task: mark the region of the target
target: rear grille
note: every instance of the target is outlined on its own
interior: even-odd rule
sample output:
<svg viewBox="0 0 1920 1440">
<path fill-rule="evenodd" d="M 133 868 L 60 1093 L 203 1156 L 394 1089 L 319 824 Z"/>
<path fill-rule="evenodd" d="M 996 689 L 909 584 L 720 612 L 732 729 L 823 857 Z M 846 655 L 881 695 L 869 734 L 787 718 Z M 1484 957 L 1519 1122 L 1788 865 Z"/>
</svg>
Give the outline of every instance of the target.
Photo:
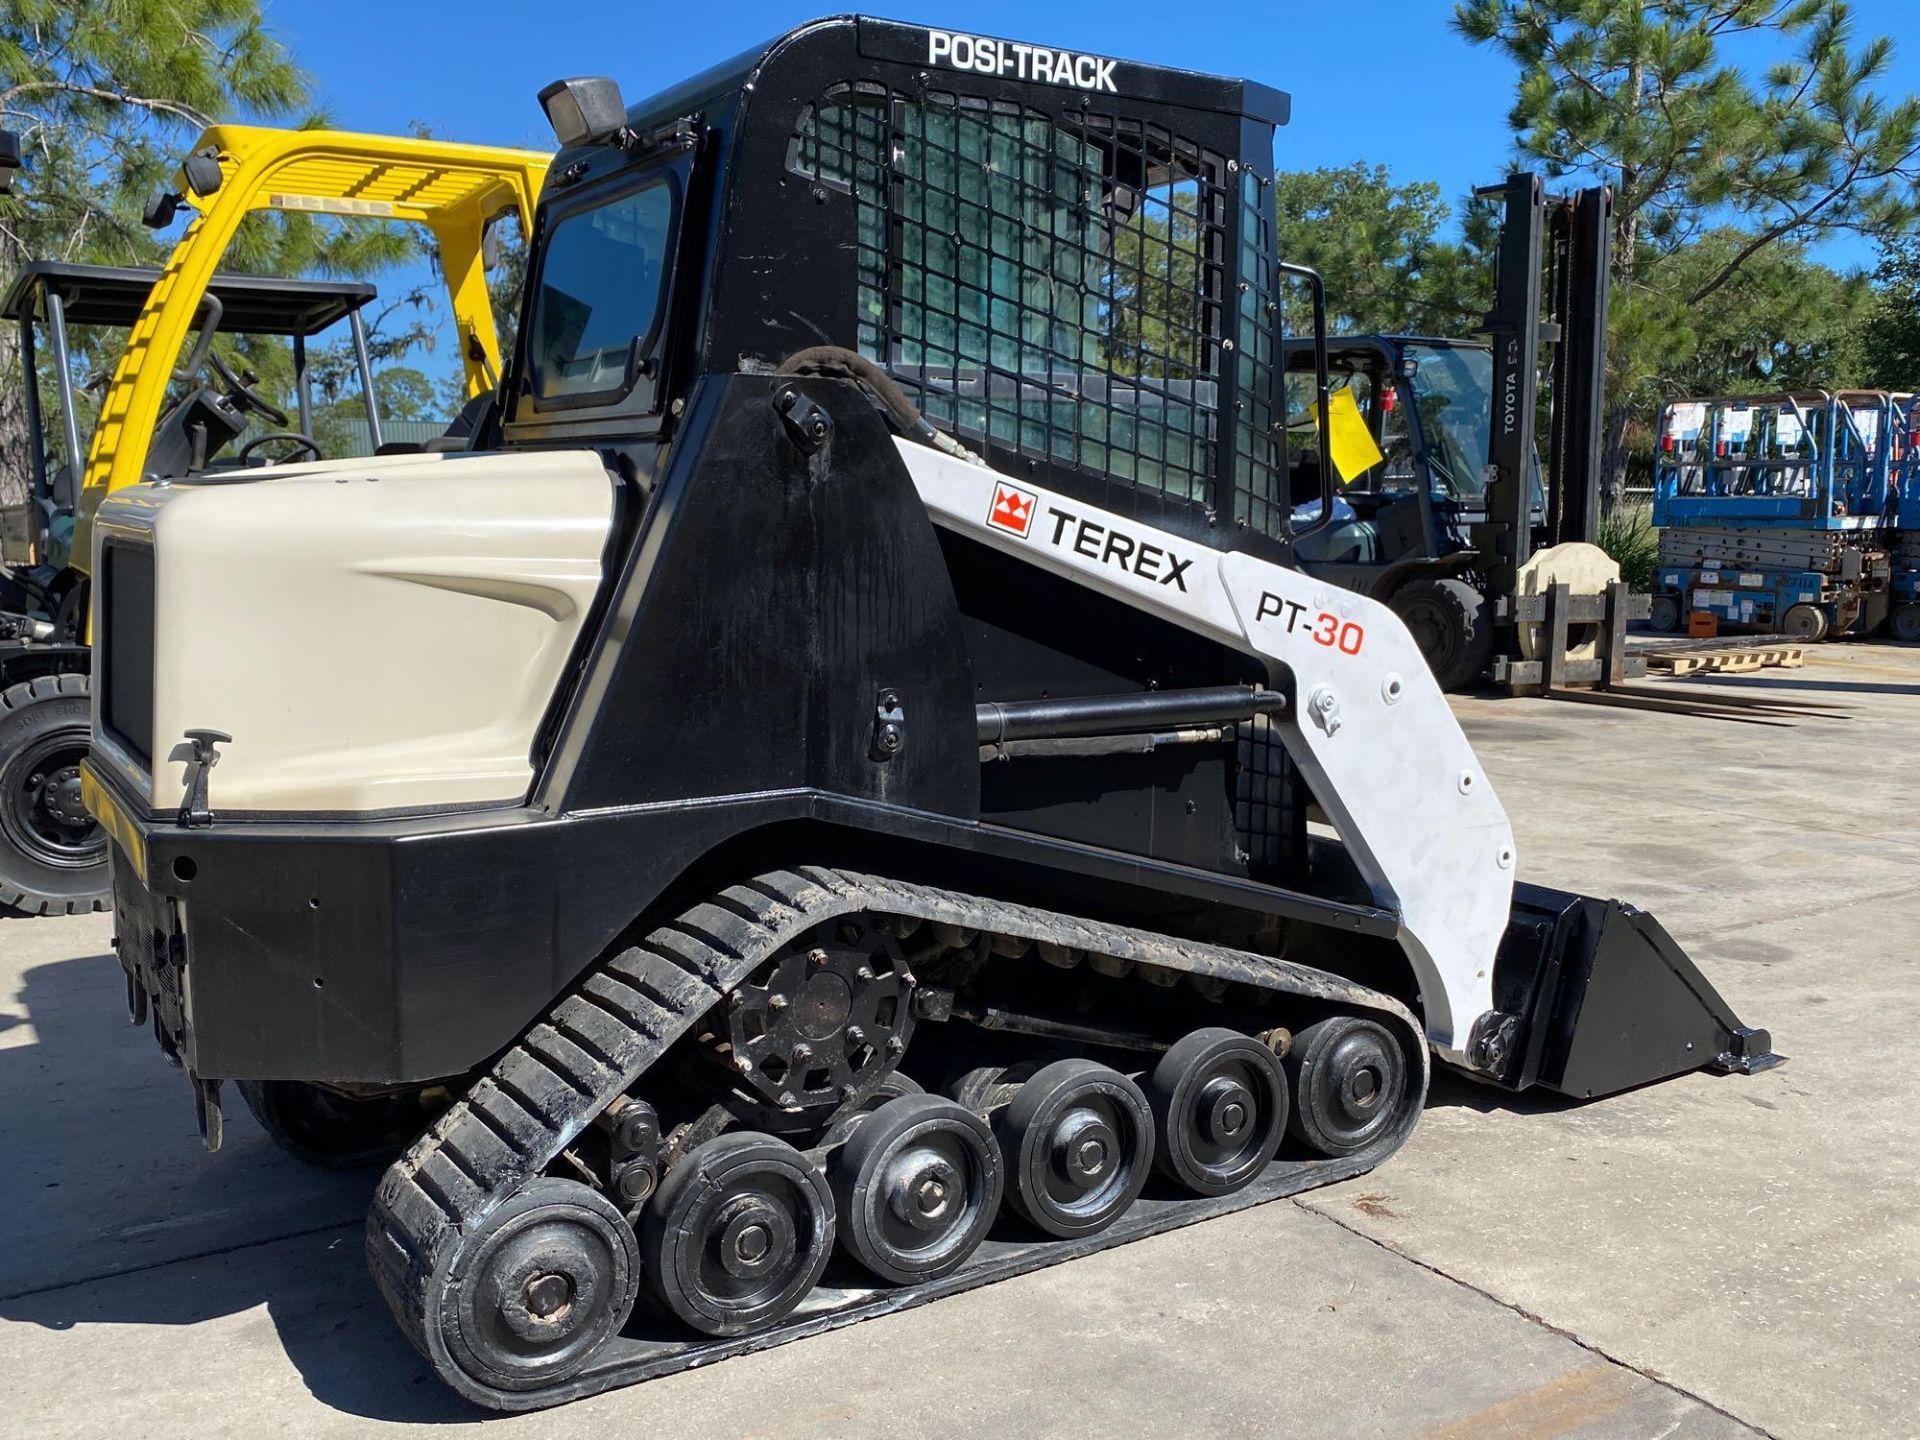
<svg viewBox="0 0 1920 1440">
<path fill-rule="evenodd" d="M 150 769 L 152 761 L 154 717 L 155 563 L 151 548 L 124 543 L 110 543 L 104 548 L 99 615 L 102 656 L 97 681 L 101 688 L 101 713 L 105 729 L 131 756 Z"/>
</svg>

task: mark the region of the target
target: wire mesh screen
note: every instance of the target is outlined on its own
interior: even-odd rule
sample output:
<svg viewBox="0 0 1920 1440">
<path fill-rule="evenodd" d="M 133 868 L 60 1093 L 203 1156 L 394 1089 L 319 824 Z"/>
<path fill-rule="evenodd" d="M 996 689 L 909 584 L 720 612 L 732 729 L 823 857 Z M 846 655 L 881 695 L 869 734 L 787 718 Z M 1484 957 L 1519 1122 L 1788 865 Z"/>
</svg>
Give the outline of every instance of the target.
<svg viewBox="0 0 1920 1440">
<path fill-rule="evenodd" d="M 1289 497 L 1286 485 L 1285 427 L 1275 409 L 1280 396 L 1276 366 L 1280 313 L 1272 183 L 1250 170 L 1241 171 L 1241 214 L 1235 345 L 1238 369 L 1232 505 L 1233 519 L 1271 537 L 1281 536 L 1289 525 Z"/>
<path fill-rule="evenodd" d="M 1074 466 L 1159 495 L 1204 502 L 1216 461 L 1222 361 L 1229 194 L 1222 160 L 1160 127 L 1092 112 L 1062 119 L 1018 105 L 936 92 L 912 96 L 865 84 L 837 87 L 801 116 L 789 152 L 791 170 L 854 195 L 858 208 L 859 288 L 858 346 L 906 384 L 931 421 L 1027 457 Z"/>
<path fill-rule="evenodd" d="M 1245 855 L 1249 875 L 1272 880 L 1303 855 L 1299 785 L 1277 729 L 1267 717 L 1261 716 L 1235 726 L 1234 814 L 1236 835 Z"/>
</svg>

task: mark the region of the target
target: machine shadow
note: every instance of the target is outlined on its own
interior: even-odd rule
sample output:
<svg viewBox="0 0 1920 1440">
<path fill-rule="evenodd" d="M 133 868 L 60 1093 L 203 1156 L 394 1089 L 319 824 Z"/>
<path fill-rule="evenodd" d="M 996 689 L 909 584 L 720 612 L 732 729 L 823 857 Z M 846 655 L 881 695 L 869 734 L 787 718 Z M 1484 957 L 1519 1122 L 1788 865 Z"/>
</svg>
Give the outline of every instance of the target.
<svg viewBox="0 0 1920 1440">
<path fill-rule="evenodd" d="M 148 1035 L 126 1025 L 121 968 L 108 954 L 38 964 L 25 972 L 16 1001 L 27 1013 L 0 1016 L 0 1140 L 11 1162 L 0 1174 L 0 1213 L 7 1216 L 7 1243 L 0 1247 L 0 1320 L 64 1331 L 95 1325 L 190 1326 L 264 1307 L 288 1360 L 313 1398 L 334 1409 L 370 1419 L 428 1424 L 470 1420 L 482 1414 L 441 1385 L 390 1320 L 362 1256 L 361 1224 L 379 1172 L 327 1173 L 308 1168 L 275 1148 L 235 1096 L 227 1099 L 227 1142 L 217 1157 L 202 1150 L 185 1082 L 161 1058 Z"/>
<path fill-rule="evenodd" d="M 1744 673 L 1720 676 L 1698 675 L 1686 677 L 1687 683 L 1703 684 L 1715 689 L 1734 689 L 1751 688 L 1797 690 L 1825 692 L 1898 695 L 1920 695 L 1920 684 L 1884 683 L 1880 682 L 1812 679 Z"/>
<path fill-rule="evenodd" d="M 1460 1108 L 1483 1114 L 1497 1111 L 1523 1115 L 1558 1113 L 1584 1107 L 1597 1101 L 1572 1097 L 1542 1089 L 1516 1092 L 1477 1082 L 1458 1072 L 1436 1064 L 1431 1077 L 1425 1109 Z"/>
</svg>

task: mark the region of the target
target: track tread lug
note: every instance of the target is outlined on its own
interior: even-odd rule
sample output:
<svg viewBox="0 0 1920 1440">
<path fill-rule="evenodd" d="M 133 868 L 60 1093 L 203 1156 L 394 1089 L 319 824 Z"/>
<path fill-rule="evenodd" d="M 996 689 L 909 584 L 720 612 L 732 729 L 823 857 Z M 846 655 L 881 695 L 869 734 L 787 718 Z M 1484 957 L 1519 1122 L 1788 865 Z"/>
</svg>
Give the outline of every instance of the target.
<svg viewBox="0 0 1920 1440">
<path fill-rule="evenodd" d="M 744 883 L 748 887 L 795 912 L 801 914 L 833 898 L 831 893 L 817 882 L 791 871 L 776 871 L 757 876 Z"/>
<path fill-rule="evenodd" d="M 786 908 L 784 902 L 773 901 L 765 894 L 749 886 L 736 885 L 719 892 L 710 903 L 730 911 L 747 924 L 764 933 L 773 933 L 779 928 L 776 922 Z"/>
<path fill-rule="evenodd" d="M 604 971 L 589 978 L 581 988 L 581 997 L 626 1023 L 634 1029 L 655 1038 L 665 1036 L 674 1017 L 673 1008 L 662 1003 L 663 996 L 649 995 L 627 980 Z"/>
<path fill-rule="evenodd" d="M 457 1165 L 483 1186 L 490 1189 L 517 1175 L 523 1167 L 523 1157 L 482 1122 L 464 1125 L 458 1134 L 443 1141 L 440 1148 Z"/>
<path fill-rule="evenodd" d="M 503 1093 L 527 1110 L 542 1132 L 562 1129 L 580 1097 L 578 1090 L 530 1050 L 523 1046 L 510 1050 L 495 1067 L 494 1078 Z"/>
<path fill-rule="evenodd" d="M 550 1022 L 559 1033 L 572 1042 L 603 1068 L 615 1074 L 623 1074 L 643 1057 L 647 1037 L 617 1020 L 598 1005 L 577 995 L 563 1000 L 554 1010 Z"/>
<path fill-rule="evenodd" d="M 444 1145 L 435 1149 L 422 1163 L 416 1177 L 422 1189 L 456 1220 L 477 1212 L 487 1201 L 487 1191 L 453 1159 L 451 1150 Z"/>
<path fill-rule="evenodd" d="M 711 1004 L 718 998 L 719 991 L 705 976 L 690 968 L 688 963 L 659 948 L 629 952 L 609 965 L 606 973 L 629 986 L 675 1021 L 690 1017 Z M 694 940 L 675 936 L 690 948 L 697 946 L 708 960 L 715 958 Z"/>
<path fill-rule="evenodd" d="M 711 902 L 701 902 L 649 937 L 649 945 L 671 960 L 710 981 L 722 962 L 728 960 L 740 960 L 752 955 L 763 937 L 759 929 L 731 912 Z"/>
<path fill-rule="evenodd" d="M 549 1020 L 534 1025 L 522 1043 L 539 1061 L 554 1071 L 570 1087 L 584 1097 L 592 1097 L 619 1078 L 618 1073 L 558 1030 Z"/>
</svg>

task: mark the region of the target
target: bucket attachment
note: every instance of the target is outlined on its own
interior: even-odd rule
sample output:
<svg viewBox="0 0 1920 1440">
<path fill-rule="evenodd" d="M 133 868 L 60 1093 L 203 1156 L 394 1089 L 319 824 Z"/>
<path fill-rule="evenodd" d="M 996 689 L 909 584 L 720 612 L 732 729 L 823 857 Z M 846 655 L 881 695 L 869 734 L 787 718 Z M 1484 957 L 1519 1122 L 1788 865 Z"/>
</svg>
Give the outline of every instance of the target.
<svg viewBox="0 0 1920 1440">
<path fill-rule="evenodd" d="M 1704 1067 L 1727 1073 L 1754 1073 L 1781 1063 L 1767 1031 L 1746 1027 L 1675 941 L 1652 916 L 1629 905 L 1524 884 L 1516 886 L 1513 915 L 1494 970 L 1497 1009 L 1474 1027 L 1471 1055 L 1497 1083 L 1517 1091 L 1538 1085 L 1578 1099 L 1602 1096 Z"/>
</svg>

